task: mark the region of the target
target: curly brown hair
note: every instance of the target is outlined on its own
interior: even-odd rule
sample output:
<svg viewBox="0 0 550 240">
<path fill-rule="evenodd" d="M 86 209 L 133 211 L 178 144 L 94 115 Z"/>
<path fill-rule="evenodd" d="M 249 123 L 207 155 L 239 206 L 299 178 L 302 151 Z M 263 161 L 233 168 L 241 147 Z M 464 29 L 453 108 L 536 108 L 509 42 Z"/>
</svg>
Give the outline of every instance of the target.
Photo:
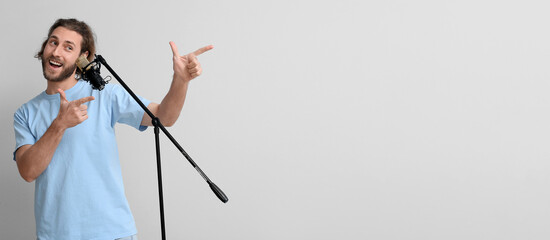
<svg viewBox="0 0 550 240">
<path fill-rule="evenodd" d="M 41 59 L 43 55 L 45 47 L 47 43 L 49 38 L 54 30 L 59 27 L 63 27 L 76 32 L 82 36 L 81 50 L 80 55 L 88 51 L 87 59 L 91 62 L 94 58 L 96 49 L 95 46 L 95 36 L 93 32 L 89 26 L 85 22 L 72 18 L 68 19 L 59 19 L 50 27 L 47 38 L 43 43 L 41 49 L 35 56 L 36 58 Z M 80 74 L 80 70 L 78 68 L 76 72 Z"/>
</svg>

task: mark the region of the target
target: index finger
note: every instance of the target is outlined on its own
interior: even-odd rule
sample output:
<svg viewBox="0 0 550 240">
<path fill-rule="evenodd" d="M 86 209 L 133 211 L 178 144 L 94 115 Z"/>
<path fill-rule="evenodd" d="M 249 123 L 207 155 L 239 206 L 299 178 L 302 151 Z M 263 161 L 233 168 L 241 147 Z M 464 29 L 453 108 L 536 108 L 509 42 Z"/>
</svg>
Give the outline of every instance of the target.
<svg viewBox="0 0 550 240">
<path fill-rule="evenodd" d="M 84 103 L 91 101 L 95 99 L 93 96 L 87 96 L 89 97 L 85 97 L 74 101 L 77 106 L 79 106 Z"/>
<path fill-rule="evenodd" d="M 214 48 L 214 46 L 213 45 L 210 45 L 203 47 L 199 49 L 192 53 L 196 56 L 200 55 L 201 54 Z"/>
<path fill-rule="evenodd" d="M 178 57 L 179 57 L 179 55 L 177 47 L 173 41 L 170 41 L 169 43 L 171 47 L 173 54 L 173 56 Z"/>
</svg>

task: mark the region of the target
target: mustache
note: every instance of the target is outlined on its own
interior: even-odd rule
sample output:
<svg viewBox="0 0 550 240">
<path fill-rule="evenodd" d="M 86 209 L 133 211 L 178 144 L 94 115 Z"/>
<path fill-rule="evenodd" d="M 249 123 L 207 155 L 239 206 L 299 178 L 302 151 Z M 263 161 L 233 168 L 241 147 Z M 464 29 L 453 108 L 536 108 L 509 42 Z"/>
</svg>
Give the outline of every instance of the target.
<svg viewBox="0 0 550 240">
<path fill-rule="evenodd" d="M 53 57 L 51 57 L 47 59 L 48 63 L 50 61 L 52 61 L 63 64 L 63 65 L 66 63 L 59 58 Z"/>
</svg>

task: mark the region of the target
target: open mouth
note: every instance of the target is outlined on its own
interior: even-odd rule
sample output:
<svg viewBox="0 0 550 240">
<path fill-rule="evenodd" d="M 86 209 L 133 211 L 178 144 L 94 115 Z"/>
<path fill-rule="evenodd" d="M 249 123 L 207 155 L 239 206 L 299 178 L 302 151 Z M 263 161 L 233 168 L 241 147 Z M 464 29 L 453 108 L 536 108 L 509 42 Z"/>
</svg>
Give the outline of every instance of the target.
<svg viewBox="0 0 550 240">
<path fill-rule="evenodd" d="M 55 68 L 59 68 L 63 66 L 64 65 L 60 62 L 55 60 L 49 60 L 49 63 L 51 67 Z"/>
</svg>

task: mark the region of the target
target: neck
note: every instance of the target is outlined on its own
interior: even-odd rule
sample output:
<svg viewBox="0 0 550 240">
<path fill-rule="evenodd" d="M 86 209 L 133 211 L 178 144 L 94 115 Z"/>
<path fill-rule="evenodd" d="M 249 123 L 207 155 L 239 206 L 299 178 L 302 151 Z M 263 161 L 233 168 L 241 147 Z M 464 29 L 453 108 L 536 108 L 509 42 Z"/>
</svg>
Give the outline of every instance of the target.
<svg viewBox="0 0 550 240">
<path fill-rule="evenodd" d="M 75 86 L 78 81 L 74 76 L 61 81 L 53 81 L 47 80 L 47 87 L 46 92 L 49 96 L 50 95 L 58 93 L 58 89 L 63 89 L 61 90 L 65 91 Z"/>
</svg>

